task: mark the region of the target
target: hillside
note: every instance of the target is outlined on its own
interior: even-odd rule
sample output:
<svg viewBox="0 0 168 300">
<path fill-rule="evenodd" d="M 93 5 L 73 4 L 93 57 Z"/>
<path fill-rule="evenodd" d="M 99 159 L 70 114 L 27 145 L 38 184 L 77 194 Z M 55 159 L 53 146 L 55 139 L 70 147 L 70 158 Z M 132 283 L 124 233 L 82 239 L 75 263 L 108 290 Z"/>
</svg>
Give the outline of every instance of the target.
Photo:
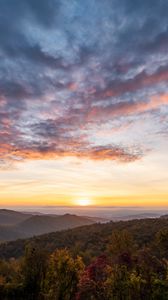
<svg viewBox="0 0 168 300">
<path fill-rule="evenodd" d="M 72 228 L 85 225 L 89 225 L 97 222 L 101 222 L 104 220 L 100 218 L 93 218 L 84 216 L 80 216 L 68 214 L 62 215 L 32 215 L 24 213 L 20 213 L 8 210 L 0 210 L 0 240 L 1 242 L 13 240 L 20 238 L 26 238 L 47 233 L 55 231 L 58 231 Z M 5 215 L 6 217 L 6 224 L 5 221 Z"/>
<path fill-rule="evenodd" d="M 42 249 L 44 249 L 51 253 L 58 248 L 62 248 L 66 247 L 70 249 L 79 253 L 85 252 L 94 253 L 94 255 L 100 255 L 105 249 L 111 235 L 114 230 L 127 230 L 133 237 L 138 246 L 145 246 L 152 242 L 157 232 L 163 229 L 168 229 L 168 218 L 157 218 L 155 219 L 148 219 L 125 221 L 114 222 L 110 222 L 105 224 L 94 224 L 80 227 L 59 232 L 55 232 L 39 236 L 24 240 L 19 240 L 1 244 L 0 247 L 0 258 L 19 257 L 23 255 L 26 244 L 32 242 L 38 245 Z"/>
<path fill-rule="evenodd" d="M 11 210 L 5 209 L 0 209 L 0 225 L 15 225 L 27 219 L 31 216 L 31 214 L 19 212 Z"/>
<path fill-rule="evenodd" d="M 59 216 L 33 216 L 30 218 L 21 223 L 16 227 L 17 231 L 24 234 L 24 236 L 29 236 L 38 235 L 51 232 L 54 231 L 58 231 L 84 225 L 89 225 L 95 223 L 90 217 L 90 219 L 86 217 L 78 217 L 80 216 L 65 214 L 67 215 Z"/>
</svg>

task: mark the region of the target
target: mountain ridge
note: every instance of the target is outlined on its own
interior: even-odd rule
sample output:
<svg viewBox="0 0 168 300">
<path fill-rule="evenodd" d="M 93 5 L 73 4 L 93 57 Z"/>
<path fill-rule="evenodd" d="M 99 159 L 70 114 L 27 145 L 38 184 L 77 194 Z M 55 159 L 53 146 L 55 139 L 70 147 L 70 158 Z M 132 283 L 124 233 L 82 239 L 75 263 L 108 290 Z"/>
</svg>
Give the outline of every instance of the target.
<svg viewBox="0 0 168 300">
<path fill-rule="evenodd" d="M 105 219 L 101 218 L 82 216 L 78 216 L 74 214 L 54 215 L 48 215 L 42 214 L 38 215 L 34 215 L 18 212 L 7 210 L 0 210 L 0 242 L 3 242 L 20 238 L 26 238 L 51 232 L 63 230 L 72 228 L 84 225 L 89 225 L 97 222 L 101 222 Z M 8 218 L 5 220 L 5 216 Z"/>
</svg>

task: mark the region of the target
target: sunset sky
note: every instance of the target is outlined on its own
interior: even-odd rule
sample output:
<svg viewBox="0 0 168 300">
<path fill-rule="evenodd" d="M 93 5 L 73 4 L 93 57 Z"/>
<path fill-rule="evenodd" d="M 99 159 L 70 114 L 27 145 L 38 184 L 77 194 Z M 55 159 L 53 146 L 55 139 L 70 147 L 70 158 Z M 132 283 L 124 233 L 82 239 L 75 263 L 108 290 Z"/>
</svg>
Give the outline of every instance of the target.
<svg viewBox="0 0 168 300">
<path fill-rule="evenodd" d="M 0 205 L 80 205 L 84 204 L 99 205 L 139 205 L 168 206 L 168 1 L 161 0 L 24 0 L 0 0 Z"/>
</svg>

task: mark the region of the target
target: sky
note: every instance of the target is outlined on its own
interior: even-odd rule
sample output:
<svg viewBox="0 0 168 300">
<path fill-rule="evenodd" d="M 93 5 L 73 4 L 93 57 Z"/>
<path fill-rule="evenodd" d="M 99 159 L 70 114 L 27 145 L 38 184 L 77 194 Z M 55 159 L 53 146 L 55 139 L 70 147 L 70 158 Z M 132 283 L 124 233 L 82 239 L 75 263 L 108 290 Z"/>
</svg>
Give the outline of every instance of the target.
<svg viewBox="0 0 168 300">
<path fill-rule="evenodd" d="M 97 205 L 126 206 L 133 205 L 168 206 L 168 86 L 168 1 L 162 0 L 49 0 L 0 0 L 0 205 Z"/>
</svg>

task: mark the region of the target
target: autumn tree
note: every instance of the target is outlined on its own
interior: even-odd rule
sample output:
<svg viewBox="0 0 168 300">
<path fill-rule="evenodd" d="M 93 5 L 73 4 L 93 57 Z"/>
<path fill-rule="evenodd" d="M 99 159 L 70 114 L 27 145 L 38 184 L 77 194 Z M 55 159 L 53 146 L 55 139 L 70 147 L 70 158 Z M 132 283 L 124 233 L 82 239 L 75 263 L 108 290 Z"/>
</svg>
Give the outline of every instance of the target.
<svg viewBox="0 0 168 300">
<path fill-rule="evenodd" d="M 81 277 L 80 280 L 78 287 L 77 300 L 86 300 L 84 299 L 91 300 L 107 300 L 107 295 L 106 284 L 105 284 L 108 277 L 110 265 L 109 267 L 108 262 L 106 256 L 103 255 L 99 257 L 92 263 L 86 268 Z"/>
<path fill-rule="evenodd" d="M 64 249 L 65 250 L 58 250 L 53 253 L 50 258 L 49 262 L 49 266 L 47 274 L 46 281 L 45 295 L 46 299 L 57 300 L 71 300 L 75 299 L 75 295 L 77 291 L 77 285 L 79 281 L 80 275 L 84 268 L 84 266 L 81 258 L 79 257 L 73 259 L 68 250 Z"/>
<path fill-rule="evenodd" d="M 109 254 L 112 259 L 113 263 L 123 264 L 129 266 L 127 267 L 131 267 L 132 261 L 132 254 L 134 254 L 136 248 L 135 245 L 134 241 L 130 233 L 126 230 L 118 231 L 119 230 L 114 230 L 110 238 L 109 242 L 107 246 L 107 250 Z"/>
</svg>

